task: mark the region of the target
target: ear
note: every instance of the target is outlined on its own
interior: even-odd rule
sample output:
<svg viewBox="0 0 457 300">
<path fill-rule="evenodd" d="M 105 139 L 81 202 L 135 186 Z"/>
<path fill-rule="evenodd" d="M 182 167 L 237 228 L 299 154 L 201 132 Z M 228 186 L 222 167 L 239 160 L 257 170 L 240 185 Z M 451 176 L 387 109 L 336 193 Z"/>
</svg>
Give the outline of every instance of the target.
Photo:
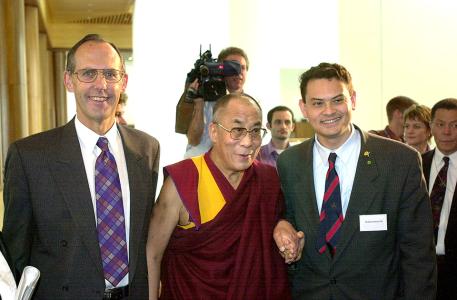
<svg viewBox="0 0 457 300">
<path fill-rule="evenodd" d="M 127 86 L 128 80 L 128 74 L 125 74 L 122 80 L 121 92 L 124 92 Z"/>
<path fill-rule="evenodd" d="M 356 104 L 356 91 L 353 91 L 351 97 L 351 106 L 352 110 L 355 110 Z"/>
<path fill-rule="evenodd" d="M 300 99 L 299 102 L 299 106 L 301 111 L 304 118 L 307 119 L 307 110 L 305 102 L 303 99 Z"/>
<path fill-rule="evenodd" d="M 213 144 L 216 142 L 217 142 L 217 125 L 215 123 L 211 122 L 208 126 L 208 132 L 210 139 Z"/>
<path fill-rule="evenodd" d="M 291 131 L 294 131 L 295 127 L 295 125 L 296 125 L 294 120 L 292 120 Z"/>
<path fill-rule="evenodd" d="M 72 79 L 72 75 L 67 71 L 65 71 L 64 74 L 64 84 L 66 88 L 69 92 L 74 92 L 74 85 Z"/>
<path fill-rule="evenodd" d="M 267 122 L 266 125 L 267 129 L 271 130 L 271 126 L 269 122 Z"/>
</svg>

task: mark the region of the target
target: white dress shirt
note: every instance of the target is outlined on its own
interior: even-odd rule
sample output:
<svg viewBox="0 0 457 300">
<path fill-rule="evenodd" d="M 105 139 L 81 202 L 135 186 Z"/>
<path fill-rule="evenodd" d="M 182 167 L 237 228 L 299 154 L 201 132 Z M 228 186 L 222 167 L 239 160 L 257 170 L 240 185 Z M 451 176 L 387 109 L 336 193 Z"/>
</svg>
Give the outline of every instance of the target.
<svg viewBox="0 0 457 300">
<path fill-rule="evenodd" d="M 81 123 L 76 116 L 75 121 L 75 126 L 82 154 L 93 205 L 95 222 L 97 225 L 97 222 L 95 188 L 95 165 L 97 157 L 101 154 L 101 150 L 96 144 L 100 136 L 96 133 Z M 103 136 L 109 140 L 109 149 L 115 158 L 120 179 L 125 220 L 125 224 L 127 248 L 127 254 L 129 251 L 129 238 L 130 216 L 130 199 L 129 184 L 126 161 L 120 134 L 116 125 L 116 123 L 114 123 L 110 130 Z M 117 286 L 120 287 L 128 285 L 128 273 Z M 113 286 L 105 279 L 106 288 L 113 288 Z"/>
<path fill-rule="evenodd" d="M 355 175 L 356 169 L 361 147 L 361 136 L 359 131 L 351 124 L 351 134 L 347 140 L 337 149 L 332 150 L 325 147 L 319 143 L 317 136 L 315 138 L 315 143 L 313 149 L 313 165 L 314 183 L 316 195 L 317 206 L 320 214 L 325 190 L 325 180 L 327 171 L 329 166 L 328 161 L 329 153 L 334 152 L 338 155 L 335 164 L 336 171 L 338 175 L 340 183 L 341 201 L 343 216 L 345 216 L 349 202 Z"/>
<path fill-rule="evenodd" d="M 440 218 L 436 248 L 436 253 L 439 255 L 445 255 L 445 236 L 451 208 L 453 197 L 455 191 L 455 187 L 457 182 L 457 151 L 449 155 L 445 155 L 436 148 L 435 147 L 435 151 L 431 166 L 430 172 L 429 185 L 429 193 L 431 193 L 433 186 L 439 172 L 444 164 L 443 157 L 445 156 L 449 157 L 449 165 L 447 173 L 447 177 L 445 197 L 443 203 Z"/>
</svg>

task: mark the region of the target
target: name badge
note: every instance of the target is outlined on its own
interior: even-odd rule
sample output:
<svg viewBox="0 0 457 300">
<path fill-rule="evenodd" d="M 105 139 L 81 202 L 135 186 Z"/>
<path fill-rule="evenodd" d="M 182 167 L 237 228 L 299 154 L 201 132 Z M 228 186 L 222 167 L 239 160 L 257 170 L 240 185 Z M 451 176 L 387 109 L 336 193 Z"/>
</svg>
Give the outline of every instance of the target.
<svg viewBox="0 0 457 300">
<path fill-rule="evenodd" d="M 373 215 L 361 215 L 359 216 L 360 224 L 360 231 L 386 231 L 387 229 L 387 215 L 385 214 L 375 214 Z"/>
</svg>

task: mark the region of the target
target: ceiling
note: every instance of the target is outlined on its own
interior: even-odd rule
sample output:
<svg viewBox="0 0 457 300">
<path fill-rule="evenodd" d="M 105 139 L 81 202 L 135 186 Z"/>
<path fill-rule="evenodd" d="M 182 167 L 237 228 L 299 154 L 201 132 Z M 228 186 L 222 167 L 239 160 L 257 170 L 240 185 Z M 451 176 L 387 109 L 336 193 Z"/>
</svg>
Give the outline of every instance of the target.
<svg viewBox="0 0 457 300">
<path fill-rule="evenodd" d="M 47 33 L 51 48 L 69 48 L 83 36 L 89 33 L 97 33 L 102 35 L 106 39 L 115 43 L 119 48 L 123 49 L 130 50 L 132 46 L 132 16 L 134 8 L 134 0 L 25 0 L 25 5 L 38 6 L 40 17 L 40 25 L 41 31 Z"/>
</svg>

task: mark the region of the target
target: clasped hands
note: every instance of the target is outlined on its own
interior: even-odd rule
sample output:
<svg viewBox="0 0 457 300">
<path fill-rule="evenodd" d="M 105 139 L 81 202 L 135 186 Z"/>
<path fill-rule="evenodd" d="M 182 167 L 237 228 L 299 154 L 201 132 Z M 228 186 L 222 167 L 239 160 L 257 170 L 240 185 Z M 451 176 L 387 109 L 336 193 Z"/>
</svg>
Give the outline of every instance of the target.
<svg viewBox="0 0 457 300">
<path fill-rule="evenodd" d="M 277 224 L 275 228 L 273 233 L 273 237 L 275 241 L 281 255 L 284 259 L 286 264 L 290 264 L 297 261 L 301 258 L 302 251 L 304 246 L 304 234 L 301 230 L 297 232 L 291 224 L 285 220 L 280 220 Z"/>
</svg>

